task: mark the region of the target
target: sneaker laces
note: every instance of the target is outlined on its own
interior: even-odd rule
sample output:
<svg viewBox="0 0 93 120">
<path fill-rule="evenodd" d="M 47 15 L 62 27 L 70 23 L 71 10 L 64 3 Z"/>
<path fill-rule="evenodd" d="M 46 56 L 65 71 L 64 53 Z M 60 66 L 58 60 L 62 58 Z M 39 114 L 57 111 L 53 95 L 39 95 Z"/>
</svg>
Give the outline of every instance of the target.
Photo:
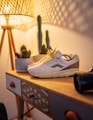
<svg viewBox="0 0 93 120">
<path fill-rule="evenodd" d="M 36 65 L 40 63 L 44 63 L 46 61 L 50 60 L 51 57 L 49 57 L 53 55 L 51 54 L 55 54 L 53 53 L 57 50 L 56 49 L 52 50 L 51 48 L 47 53 L 47 54 L 43 56 L 40 60 L 28 66 L 29 67 L 33 66 L 31 65 Z"/>
<path fill-rule="evenodd" d="M 61 52 L 60 51 L 53 50 L 52 52 L 45 57 L 45 60 L 44 58 L 42 62 L 43 64 L 48 62 L 52 60 L 52 59 L 59 58 L 62 56 Z"/>
<path fill-rule="evenodd" d="M 73 59 L 73 55 L 72 54 L 68 55 L 69 54 L 63 54 L 59 51 L 53 50 L 55 51 L 53 51 L 49 54 L 47 55 L 49 56 L 47 56 L 41 61 L 43 64 L 49 62 L 54 59 L 58 59 L 62 57 L 63 57 L 64 60 L 69 61 Z"/>
<path fill-rule="evenodd" d="M 45 61 L 50 58 L 50 56 L 52 56 L 54 54 L 56 50 L 55 49 L 53 50 L 49 50 L 45 56 L 40 59 L 40 60 L 36 63 Z"/>
</svg>

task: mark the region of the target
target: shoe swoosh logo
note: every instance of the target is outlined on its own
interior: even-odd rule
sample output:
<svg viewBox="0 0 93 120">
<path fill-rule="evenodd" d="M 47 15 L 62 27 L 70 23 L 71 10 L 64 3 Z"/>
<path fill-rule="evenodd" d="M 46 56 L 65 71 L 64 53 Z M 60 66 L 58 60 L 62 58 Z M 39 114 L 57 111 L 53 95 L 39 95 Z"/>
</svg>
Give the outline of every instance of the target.
<svg viewBox="0 0 93 120">
<path fill-rule="evenodd" d="M 79 68 L 79 62 L 75 63 L 64 68 L 64 66 L 60 65 L 61 64 L 56 64 L 50 67 L 56 68 L 55 67 L 63 68 L 62 70 L 74 68 Z"/>
<path fill-rule="evenodd" d="M 52 66 L 53 68 L 57 67 L 62 68 L 64 66 L 57 64 Z"/>
</svg>

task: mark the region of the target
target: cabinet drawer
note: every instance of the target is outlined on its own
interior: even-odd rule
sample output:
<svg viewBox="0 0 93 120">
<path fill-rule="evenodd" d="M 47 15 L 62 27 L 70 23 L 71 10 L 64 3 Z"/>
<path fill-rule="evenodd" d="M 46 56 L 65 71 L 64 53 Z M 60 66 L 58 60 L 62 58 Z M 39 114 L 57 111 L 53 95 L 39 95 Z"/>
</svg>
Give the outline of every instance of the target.
<svg viewBox="0 0 93 120">
<path fill-rule="evenodd" d="M 64 96 L 61 96 L 54 94 L 51 93 L 50 96 L 50 112 L 54 119 L 55 117 L 55 120 L 66 120 L 64 115 L 65 111 L 70 110 L 74 111 L 76 113 L 80 116 L 81 120 L 92 120 L 93 118 L 93 107 L 91 106 L 80 102 Z"/>
<path fill-rule="evenodd" d="M 28 82 L 22 81 L 22 95 L 23 99 L 27 101 L 35 107 L 42 111 L 43 112 L 47 114 L 49 113 L 49 102 L 48 98 L 49 100 L 48 93 L 48 92 L 40 87 L 37 86 Z"/>
<path fill-rule="evenodd" d="M 8 89 L 14 93 L 20 96 L 21 96 L 21 80 L 15 77 L 11 76 L 7 74 L 6 75 L 6 85 L 7 89 Z"/>
</svg>

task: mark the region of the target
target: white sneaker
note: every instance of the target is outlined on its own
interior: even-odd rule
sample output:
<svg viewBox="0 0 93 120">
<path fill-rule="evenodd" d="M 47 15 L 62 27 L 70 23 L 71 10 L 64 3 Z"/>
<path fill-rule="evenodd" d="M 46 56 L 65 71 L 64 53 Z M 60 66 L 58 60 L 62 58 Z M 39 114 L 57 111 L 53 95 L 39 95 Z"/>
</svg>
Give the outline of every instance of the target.
<svg viewBox="0 0 93 120">
<path fill-rule="evenodd" d="M 33 66 L 28 66 L 28 72 L 32 75 L 36 77 L 43 78 L 48 78 L 61 77 L 65 77 L 74 75 L 79 69 L 79 59 L 78 55 L 71 55 L 61 54 L 61 52 L 59 51 L 53 51 L 55 52 L 50 53 L 52 54 L 46 55 L 46 57 L 36 64 L 31 65 Z"/>
</svg>

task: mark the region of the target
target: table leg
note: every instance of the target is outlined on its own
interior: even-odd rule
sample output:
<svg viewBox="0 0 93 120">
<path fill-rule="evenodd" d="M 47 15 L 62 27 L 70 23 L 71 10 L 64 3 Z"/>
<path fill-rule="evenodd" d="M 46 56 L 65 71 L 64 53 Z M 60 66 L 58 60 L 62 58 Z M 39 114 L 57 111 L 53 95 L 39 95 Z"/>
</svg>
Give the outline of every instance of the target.
<svg viewBox="0 0 93 120">
<path fill-rule="evenodd" d="M 24 120 L 21 118 L 24 112 L 24 100 L 23 100 L 18 96 L 17 96 L 18 108 L 18 120 Z"/>
</svg>

